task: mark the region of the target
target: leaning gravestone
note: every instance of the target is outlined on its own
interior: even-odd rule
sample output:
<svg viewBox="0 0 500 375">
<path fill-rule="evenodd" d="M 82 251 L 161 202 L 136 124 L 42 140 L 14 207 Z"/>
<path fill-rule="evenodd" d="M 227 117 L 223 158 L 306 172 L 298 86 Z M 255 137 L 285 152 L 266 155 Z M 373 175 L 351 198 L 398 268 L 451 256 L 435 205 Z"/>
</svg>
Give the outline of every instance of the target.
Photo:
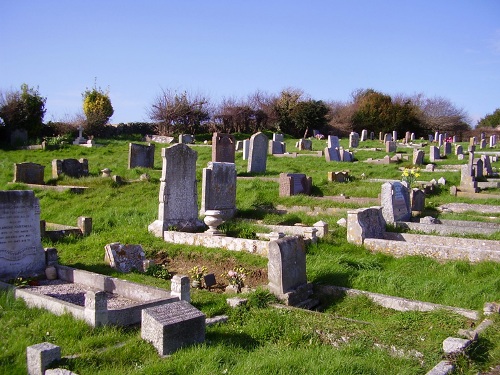
<svg viewBox="0 0 500 375">
<path fill-rule="evenodd" d="M 306 258 L 304 241 L 302 237 L 286 237 L 269 242 L 268 257 L 268 268 L 269 290 L 288 305 L 296 306 L 308 299 L 312 292 L 312 284 L 307 284 L 306 269 Z"/>
<path fill-rule="evenodd" d="M 140 272 L 144 272 L 144 261 L 146 260 L 145 253 L 141 245 L 122 244 L 118 242 L 117 243 L 113 243 L 105 245 L 105 262 L 109 264 L 113 268 L 121 272 L 126 273 L 130 272 L 135 269 Z"/>
<path fill-rule="evenodd" d="M 279 196 L 291 196 L 295 195 L 300 194 L 310 195 L 312 184 L 312 178 L 308 177 L 304 174 L 290 173 L 281 173 L 279 179 Z"/>
<path fill-rule="evenodd" d="M 411 211 L 409 191 L 407 187 L 402 182 L 387 182 L 382 185 L 381 195 L 382 215 L 387 223 L 393 223 L 399 221 L 409 221 L 411 218 Z"/>
<path fill-rule="evenodd" d="M 44 171 L 45 167 L 39 164 L 27 162 L 23 163 L 14 163 L 14 178 L 13 182 L 19 182 L 29 184 L 33 184 L 44 185 Z"/>
<path fill-rule="evenodd" d="M 262 173 L 266 171 L 267 157 L 268 143 L 268 139 L 266 135 L 261 132 L 252 135 L 250 139 L 247 170 L 248 173 Z"/>
<path fill-rule="evenodd" d="M 222 212 L 222 219 L 227 220 L 233 218 L 236 212 L 236 187 L 237 175 L 236 168 L 234 163 L 229 163 L 209 162 L 206 168 L 203 169 L 202 184 L 202 195 L 200 215 L 204 215 L 207 210 L 218 210 Z"/>
<path fill-rule="evenodd" d="M 185 346 L 204 342 L 205 338 L 205 325 L 206 318 L 204 314 L 186 301 L 179 301 L 145 309 L 142 310 L 141 329 L 141 338 L 151 343 L 162 356 L 171 354 Z"/>
<path fill-rule="evenodd" d="M 155 145 L 153 144 L 144 145 L 132 143 L 129 143 L 129 150 L 128 169 L 132 169 L 136 167 L 154 168 L 154 163 Z"/>
<path fill-rule="evenodd" d="M 159 237 L 163 237 L 163 232 L 169 228 L 175 229 L 179 231 L 193 232 L 204 227 L 204 225 L 198 218 L 197 186 L 196 177 L 196 168 L 197 152 L 193 150 L 185 144 L 180 143 L 166 148 L 162 148 L 162 157 L 163 163 L 160 181 L 158 220 L 149 225 L 148 230 Z"/>
<path fill-rule="evenodd" d="M 55 159 L 52 162 L 52 177 L 57 179 L 60 175 L 64 174 L 70 177 L 78 178 L 86 176 L 89 174 L 88 167 L 88 160 L 83 158 L 78 160 L 76 159 L 61 159 L 63 160 Z"/>
<path fill-rule="evenodd" d="M 422 150 L 415 149 L 413 152 L 413 161 L 412 159 L 413 165 L 422 165 L 424 161 L 425 152 Z"/>
<path fill-rule="evenodd" d="M 40 210 L 39 201 L 35 196 L 33 191 L 0 191 L 0 278 L 5 279 L 20 277 L 29 277 L 36 276 L 44 272 L 46 264 L 45 259 L 45 253 L 41 243 L 40 222 Z"/>
<path fill-rule="evenodd" d="M 212 138 L 212 162 L 218 162 L 235 163 L 235 138 L 233 135 L 215 132 Z"/>
</svg>

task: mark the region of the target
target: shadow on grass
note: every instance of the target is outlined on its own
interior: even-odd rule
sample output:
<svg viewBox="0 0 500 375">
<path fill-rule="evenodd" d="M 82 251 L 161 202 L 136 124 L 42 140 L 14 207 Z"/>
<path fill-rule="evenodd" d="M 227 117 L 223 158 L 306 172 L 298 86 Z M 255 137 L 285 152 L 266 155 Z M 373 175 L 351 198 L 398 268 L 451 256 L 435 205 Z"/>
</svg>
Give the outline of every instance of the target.
<svg viewBox="0 0 500 375">
<path fill-rule="evenodd" d="M 226 332 L 218 332 L 209 330 L 206 334 L 206 340 L 216 343 L 222 343 L 220 344 L 235 346 L 247 351 L 253 350 L 259 346 L 259 342 L 249 335 L 245 333 L 241 333 L 233 332 L 230 333 Z"/>
</svg>

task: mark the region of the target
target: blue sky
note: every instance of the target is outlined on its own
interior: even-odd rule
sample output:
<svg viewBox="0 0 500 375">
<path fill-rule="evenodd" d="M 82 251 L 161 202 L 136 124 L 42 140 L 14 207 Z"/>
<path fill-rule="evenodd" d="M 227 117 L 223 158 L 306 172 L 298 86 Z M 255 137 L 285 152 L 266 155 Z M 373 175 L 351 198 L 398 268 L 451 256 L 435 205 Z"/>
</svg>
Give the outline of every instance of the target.
<svg viewBox="0 0 500 375">
<path fill-rule="evenodd" d="M 108 88 L 115 111 L 111 123 L 148 121 L 147 110 L 162 88 L 204 94 L 216 103 L 225 97 L 245 98 L 258 90 L 276 95 L 286 87 L 299 88 L 315 100 L 349 100 L 353 90 L 371 88 L 390 95 L 424 93 L 427 97 L 442 96 L 467 112 L 475 122 L 500 107 L 500 0 L 420 0 L 296 1 L 292 0 L 262 1 L 213 0 L 143 1 L 121 0 L 42 0 L 0 0 L 0 90 L 18 89 L 23 82 L 38 88 L 42 96 L 47 97 L 45 121 L 57 121 L 81 111 L 83 90 L 93 86 L 96 77 L 98 87 Z"/>
</svg>

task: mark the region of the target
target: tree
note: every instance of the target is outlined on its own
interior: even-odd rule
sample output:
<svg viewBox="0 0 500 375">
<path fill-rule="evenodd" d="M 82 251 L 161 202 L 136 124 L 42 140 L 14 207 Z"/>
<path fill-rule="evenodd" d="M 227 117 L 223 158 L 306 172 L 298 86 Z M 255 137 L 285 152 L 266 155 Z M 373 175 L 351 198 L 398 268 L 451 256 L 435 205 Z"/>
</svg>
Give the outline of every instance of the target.
<svg viewBox="0 0 500 375">
<path fill-rule="evenodd" d="M 39 136 L 43 126 L 43 120 L 46 110 L 45 108 L 46 98 L 42 97 L 38 91 L 38 88 L 32 88 L 23 83 L 20 91 L 9 91 L 5 93 L 0 93 L 0 116 L 4 125 L 9 132 L 18 129 L 23 129 L 27 131 L 29 137 L 33 138 Z"/>
<path fill-rule="evenodd" d="M 329 114 L 329 107 L 324 102 L 312 100 L 298 102 L 291 112 L 291 118 L 294 124 L 294 132 L 290 134 L 301 136 L 305 136 L 309 128 L 324 129 L 328 123 L 327 115 Z"/>
<path fill-rule="evenodd" d="M 150 119 L 157 123 L 157 132 L 161 135 L 172 135 L 174 132 L 195 134 L 199 129 L 202 124 L 210 119 L 210 104 L 207 98 L 199 94 L 190 94 L 186 92 L 179 94 L 175 91 L 162 89 L 162 93 L 155 98 L 148 113 Z"/>
<path fill-rule="evenodd" d="M 99 130 L 99 128 L 107 123 L 114 112 L 108 92 L 104 92 L 101 88 L 94 87 L 92 90 L 86 89 L 82 95 L 83 99 L 83 110 L 87 120 L 86 123 L 86 133 L 92 134 Z"/>
<path fill-rule="evenodd" d="M 442 97 L 437 96 L 433 98 L 427 98 L 422 94 L 417 94 L 411 99 L 413 103 L 419 107 L 421 111 L 421 120 L 426 128 L 434 132 L 440 132 L 459 133 L 470 129 L 470 119 L 464 109 L 457 107 L 447 99 Z"/>
<path fill-rule="evenodd" d="M 273 108 L 277 122 L 277 126 L 278 130 L 284 133 L 296 135 L 301 132 L 294 131 L 295 124 L 292 118 L 292 112 L 294 108 L 297 104 L 302 98 L 304 94 L 302 90 L 290 88 L 287 88 L 280 93 L 280 96 L 275 99 L 274 103 Z"/>
<path fill-rule="evenodd" d="M 495 128 L 500 126 L 500 108 L 499 108 L 495 110 L 493 114 L 489 114 L 487 115 L 483 118 L 478 121 L 477 127 L 490 127 Z"/>
</svg>

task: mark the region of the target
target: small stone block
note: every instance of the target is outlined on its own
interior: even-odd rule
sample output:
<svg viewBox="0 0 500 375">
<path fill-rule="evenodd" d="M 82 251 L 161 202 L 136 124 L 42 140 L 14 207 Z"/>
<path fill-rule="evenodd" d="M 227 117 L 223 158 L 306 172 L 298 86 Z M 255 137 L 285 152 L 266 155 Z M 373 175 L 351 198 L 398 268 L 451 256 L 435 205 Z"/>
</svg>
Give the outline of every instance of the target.
<svg viewBox="0 0 500 375">
<path fill-rule="evenodd" d="M 446 375 L 451 374 L 453 370 L 454 371 L 455 367 L 453 364 L 448 361 L 441 361 L 425 375 Z"/>
<path fill-rule="evenodd" d="M 51 343 L 46 342 L 27 347 L 27 359 L 28 375 L 43 375 L 48 367 L 53 363 L 61 359 L 61 351 L 60 347 Z"/>
<path fill-rule="evenodd" d="M 206 287 L 209 288 L 215 285 L 216 285 L 216 281 L 215 274 L 211 273 L 211 274 L 204 275 L 204 282 Z"/>
<path fill-rule="evenodd" d="M 205 315 L 186 301 L 179 301 L 142 310 L 141 337 L 145 340 L 152 343 L 160 355 L 167 355 L 171 354 L 182 347 L 191 344 L 204 342 L 205 338 Z"/>
<path fill-rule="evenodd" d="M 476 341 L 478 338 L 478 333 L 475 331 L 460 329 L 458 332 L 458 334 L 464 337 L 473 341 Z"/>
<path fill-rule="evenodd" d="M 248 299 L 244 298 L 234 297 L 233 298 L 229 298 L 226 300 L 229 306 L 233 308 L 238 307 L 244 305 L 248 302 Z"/>
<path fill-rule="evenodd" d="M 471 340 L 458 338 L 448 337 L 443 342 L 443 350 L 445 354 L 458 354 L 464 352 L 467 347 L 471 344 Z"/>
<path fill-rule="evenodd" d="M 224 315 L 220 315 L 212 318 L 207 318 L 206 321 L 206 326 L 210 326 L 221 323 L 226 323 L 228 320 L 228 316 Z"/>
<path fill-rule="evenodd" d="M 485 303 L 483 310 L 483 311 L 485 315 L 489 315 L 497 313 L 497 314 L 500 313 L 500 304 L 498 303 Z"/>
</svg>

